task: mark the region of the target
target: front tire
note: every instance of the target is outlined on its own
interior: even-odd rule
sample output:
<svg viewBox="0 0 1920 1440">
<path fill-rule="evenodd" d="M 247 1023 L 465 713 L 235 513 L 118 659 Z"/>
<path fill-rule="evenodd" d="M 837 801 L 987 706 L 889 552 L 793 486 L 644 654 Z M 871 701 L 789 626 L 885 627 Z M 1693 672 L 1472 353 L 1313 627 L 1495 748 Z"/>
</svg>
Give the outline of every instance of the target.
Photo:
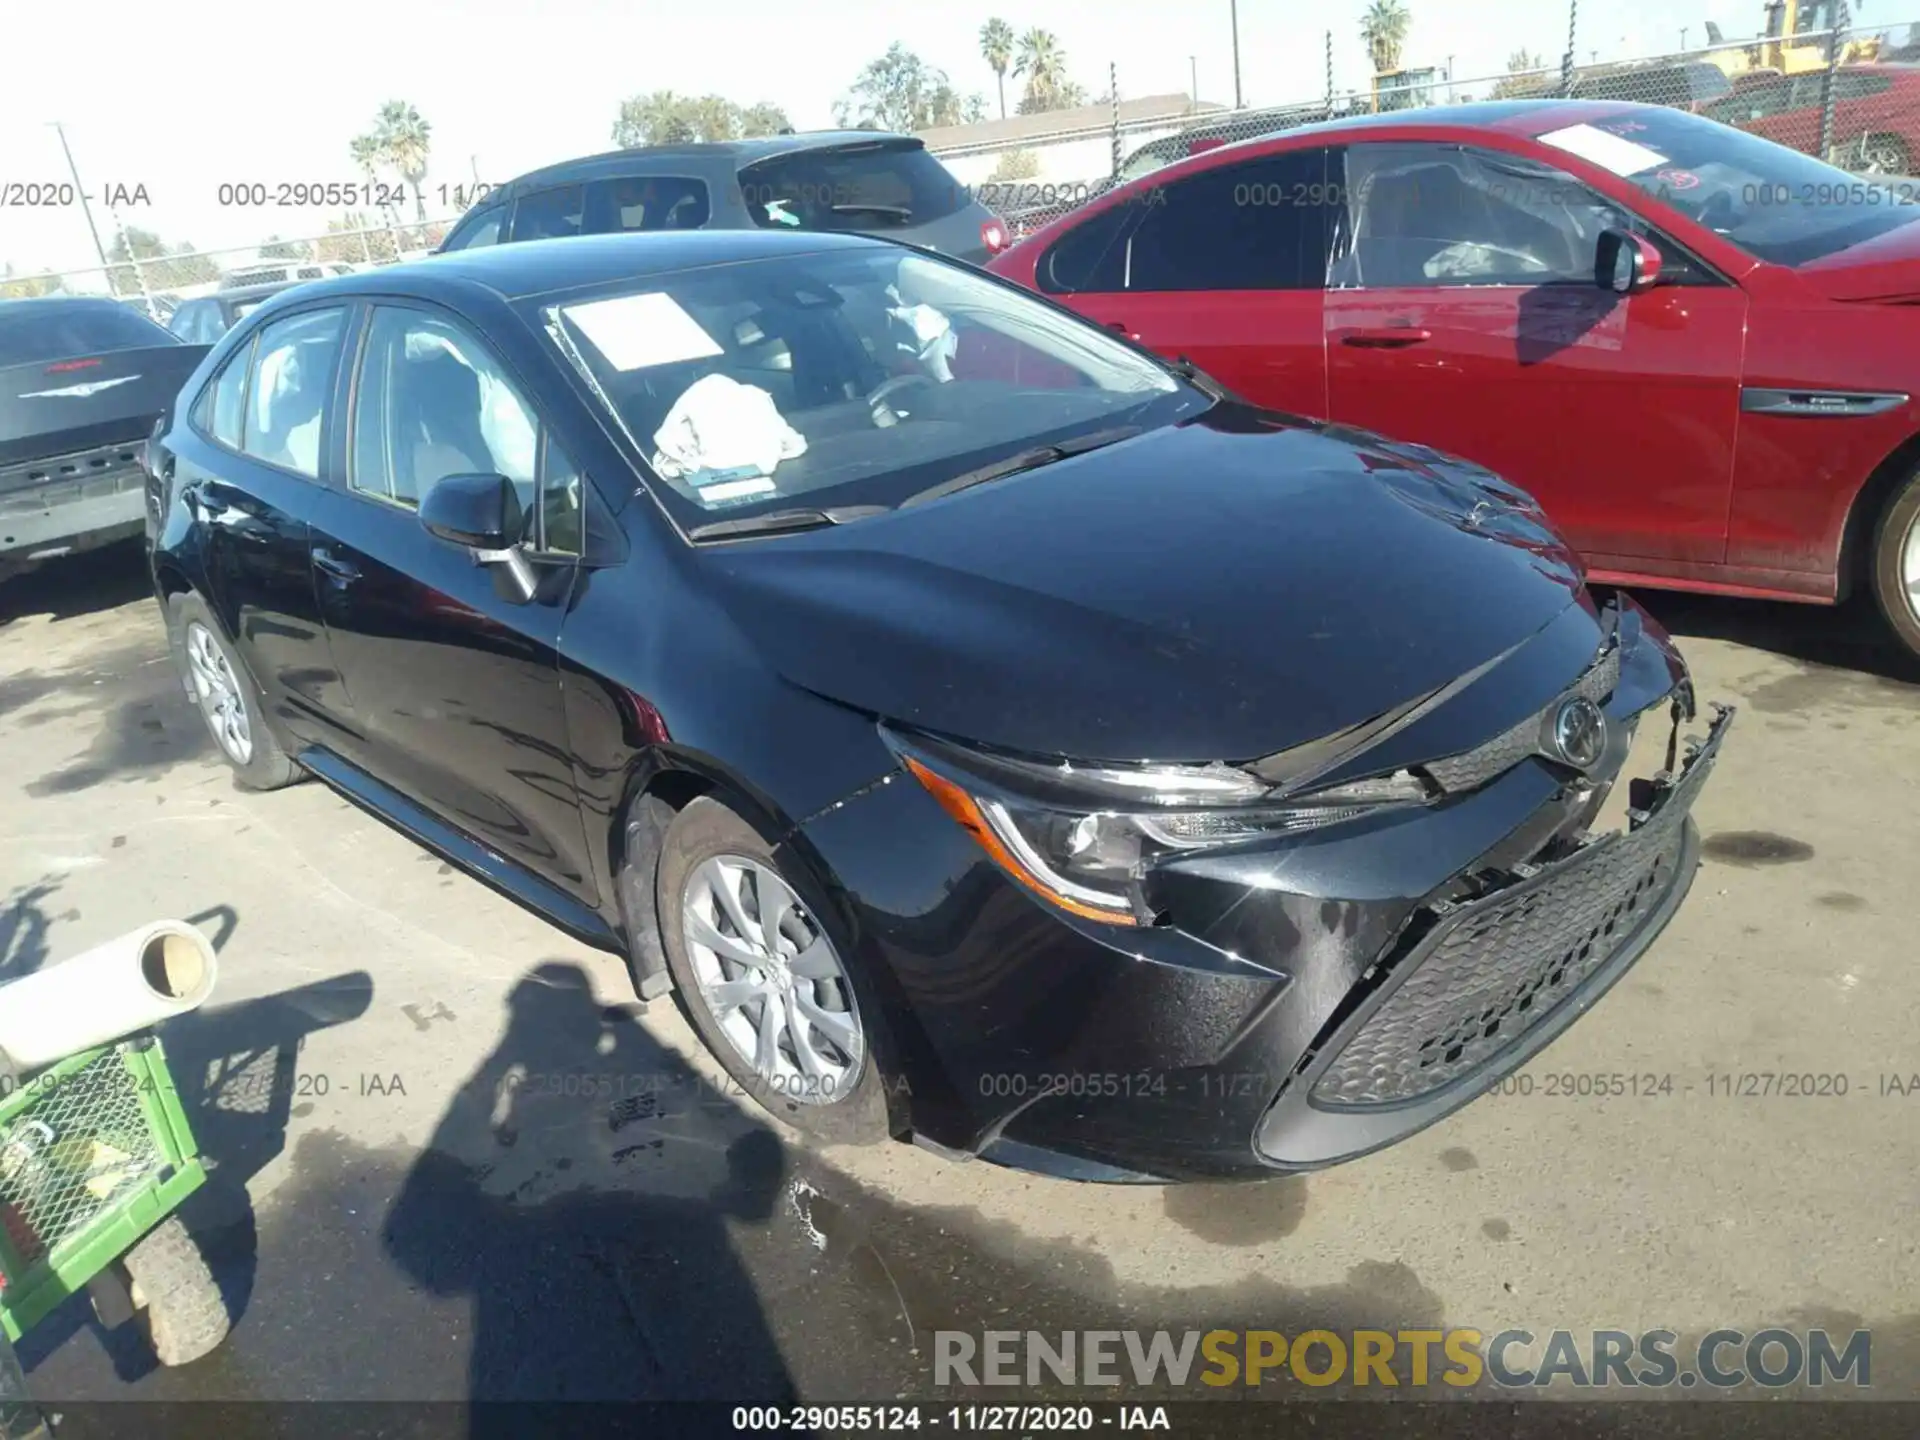
<svg viewBox="0 0 1920 1440">
<path fill-rule="evenodd" d="M 267 791 L 285 787 L 300 778 L 301 771 L 285 753 L 268 724 L 259 692 L 202 598 L 187 591 L 173 597 L 169 605 L 169 638 L 180 674 L 220 754 L 232 770 L 237 784 L 246 789 Z"/>
<path fill-rule="evenodd" d="M 702 796 L 679 811 L 666 831 L 656 885 L 656 905 L 665 956 L 686 1019 L 732 1078 L 768 1112 L 812 1137 L 833 1143 L 870 1143 L 889 1135 L 885 1031 L 876 994 L 860 977 L 825 896 L 796 862 L 780 854 L 754 826 L 722 802 Z"/>
<path fill-rule="evenodd" d="M 1920 657 L 1920 471 L 1914 472 L 1895 493 L 1876 526 L 1871 557 L 1871 583 L 1876 599 L 1894 634 L 1909 654 Z"/>
</svg>

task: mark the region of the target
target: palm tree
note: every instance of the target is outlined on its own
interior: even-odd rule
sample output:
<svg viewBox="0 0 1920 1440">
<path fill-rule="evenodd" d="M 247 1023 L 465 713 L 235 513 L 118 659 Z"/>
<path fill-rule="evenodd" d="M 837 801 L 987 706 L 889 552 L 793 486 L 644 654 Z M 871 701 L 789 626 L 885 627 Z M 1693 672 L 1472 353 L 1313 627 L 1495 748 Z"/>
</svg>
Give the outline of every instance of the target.
<svg viewBox="0 0 1920 1440">
<path fill-rule="evenodd" d="M 1028 104 L 1022 107 L 1035 111 L 1052 108 L 1065 78 L 1066 57 L 1058 39 L 1050 32 L 1036 28 L 1028 31 L 1018 42 L 1018 58 L 1013 70 L 1015 76 L 1026 76 Z"/>
<path fill-rule="evenodd" d="M 982 56 L 996 77 L 1001 118 L 1006 118 L 1004 79 L 1014 60 L 1016 38 L 1010 25 L 1005 20 L 995 17 L 984 23 L 979 36 Z"/>
<path fill-rule="evenodd" d="M 420 186 L 427 172 L 432 129 L 411 104 L 396 99 L 382 104 L 373 132 L 385 161 L 414 190 L 418 221 L 425 222 L 426 216 L 423 197 Z"/>
<path fill-rule="evenodd" d="M 382 141 L 377 134 L 369 133 L 353 137 L 350 143 L 350 154 L 353 164 L 370 186 L 375 185 L 386 162 Z M 382 218 L 390 229 L 397 224 L 397 217 L 392 207 L 386 204 L 382 193 L 379 208 Z"/>
<path fill-rule="evenodd" d="M 1363 18 L 1361 32 L 1376 73 L 1384 74 L 1398 70 L 1411 19 L 1410 14 L 1402 0 L 1373 0 Z"/>
</svg>

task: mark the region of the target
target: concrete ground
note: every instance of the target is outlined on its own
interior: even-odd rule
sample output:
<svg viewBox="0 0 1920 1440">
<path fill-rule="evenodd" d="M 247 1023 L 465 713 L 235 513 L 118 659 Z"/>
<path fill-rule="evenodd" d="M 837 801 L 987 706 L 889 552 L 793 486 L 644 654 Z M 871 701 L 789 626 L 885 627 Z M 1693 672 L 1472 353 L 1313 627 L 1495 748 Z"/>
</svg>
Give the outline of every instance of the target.
<svg viewBox="0 0 1920 1440">
<path fill-rule="evenodd" d="M 108 555 L 0 586 L 0 977 L 19 977 L 158 915 L 192 917 L 217 940 L 223 969 L 214 1007 L 167 1029 L 174 1069 L 216 1175 L 190 1212 L 238 1316 L 229 1344 L 195 1367 L 166 1372 L 71 1303 L 22 1347 L 43 1399 L 210 1397 L 254 1399 L 537 1397 L 886 1399 L 929 1392 L 933 1330 L 1467 1325 L 1480 1329 L 1871 1327 L 1876 1394 L 1920 1397 L 1920 1260 L 1912 1220 L 1920 1158 L 1920 970 L 1912 947 L 1920 840 L 1920 676 L 1876 643 L 1871 616 L 1655 595 L 1644 597 L 1683 639 L 1702 694 L 1743 708 L 1698 810 L 1708 858 L 1680 917 L 1624 983 L 1529 1069 L 1534 1093 L 1490 1096 L 1404 1145 L 1327 1173 L 1234 1187 L 1085 1188 L 937 1158 L 904 1145 L 807 1153 L 723 1094 L 680 1016 L 663 1003 L 638 1017 L 619 961 L 578 946 L 314 783 L 264 797 L 235 791 L 178 687 L 135 557 Z M 1755 1073 L 1844 1076 L 1845 1096 L 1726 1095 L 1712 1077 Z M 1547 1093 L 1553 1074 L 1670 1076 L 1671 1091 L 1635 1099 Z"/>
</svg>

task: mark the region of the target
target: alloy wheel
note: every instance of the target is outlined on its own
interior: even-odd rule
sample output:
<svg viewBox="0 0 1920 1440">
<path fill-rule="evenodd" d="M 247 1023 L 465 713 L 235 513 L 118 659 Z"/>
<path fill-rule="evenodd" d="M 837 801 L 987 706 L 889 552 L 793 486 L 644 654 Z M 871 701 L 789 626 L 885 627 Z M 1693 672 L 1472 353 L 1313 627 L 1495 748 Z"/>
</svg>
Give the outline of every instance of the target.
<svg viewBox="0 0 1920 1440">
<path fill-rule="evenodd" d="M 244 766 L 252 759 L 253 745 L 242 687 L 223 649 L 207 627 L 196 621 L 188 624 L 185 641 L 189 672 L 198 705 L 214 737 L 225 755 L 236 765 Z"/>
<path fill-rule="evenodd" d="M 683 933 L 703 1004 L 736 1053 L 773 1090 L 803 1104 L 829 1104 L 851 1092 L 859 1078 L 865 1052 L 864 1034 L 852 987 L 832 942 L 786 882 L 767 865 L 744 856 L 721 855 L 704 860 L 688 877 L 682 899 Z"/>
<path fill-rule="evenodd" d="M 1901 566 L 1900 579 L 1906 605 L 1914 620 L 1920 623 L 1920 514 L 1916 514 L 1909 524 L 1901 550 Z"/>
</svg>

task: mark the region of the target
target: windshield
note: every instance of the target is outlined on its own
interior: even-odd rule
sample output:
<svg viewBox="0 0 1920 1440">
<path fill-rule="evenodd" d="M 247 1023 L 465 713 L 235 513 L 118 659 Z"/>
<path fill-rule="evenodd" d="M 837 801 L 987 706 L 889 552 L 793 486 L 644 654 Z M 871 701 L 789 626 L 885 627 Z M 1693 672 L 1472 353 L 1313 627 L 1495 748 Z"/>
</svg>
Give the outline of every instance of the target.
<svg viewBox="0 0 1920 1440">
<path fill-rule="evenodd" d="M 1804 264 L 1863 242 L 1920 218 L 1920 210 L 1887 185 L 1859 177 L 1809 156 L 1705 118 L 1680 112 L 1646 109 L 1565 127 L 1538 136 L 1541 142 L 1600 164 L 1761 260 L 1788 266 Z"/>
<path fill-rule="evenodd" d="M 1116 425 L 1162 425 L 1208 407 L 1208 397 L 1099 330 L 961 266 L 889 247 L 804 254 L 681 272 L 544 306 L 538 320 L 659 476 L 661 500 L 686 527 L 796 507 L 890 506 L 984 464 Z"/>
<path fill-rule="evenodd" d="M 21 302 L 18 307 L 0 304 L 0 367 L 94 355 L 112 351 L 179 343 L 177 337 L 129 307 L 111 302 L 53 303 Z"/>
</svg>

